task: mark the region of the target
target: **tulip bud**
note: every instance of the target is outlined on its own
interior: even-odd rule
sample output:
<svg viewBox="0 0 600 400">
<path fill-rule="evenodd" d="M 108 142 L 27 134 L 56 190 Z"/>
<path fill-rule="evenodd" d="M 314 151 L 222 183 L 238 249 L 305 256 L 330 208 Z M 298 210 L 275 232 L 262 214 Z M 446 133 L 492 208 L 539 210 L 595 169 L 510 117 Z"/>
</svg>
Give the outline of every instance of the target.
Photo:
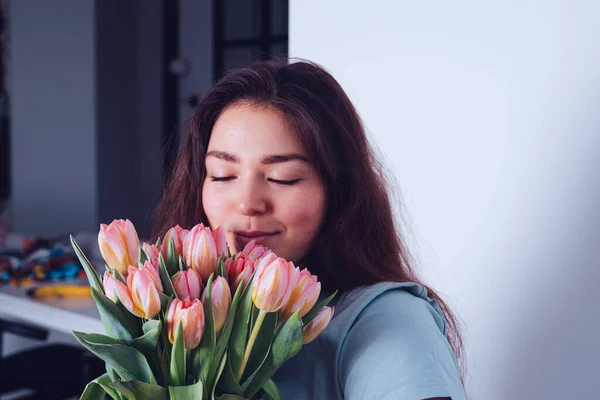
<svg viewBox="0 0 600 400">
<path fill-rule="evenodd" d="M 225 324 L 231 303 L 231 293 L 226 279 L 220 276 L 219 276 L 212 282 L 211 293 L 211 299 L 216 333 L 218 334 Z M 202 297 L 202 303 L 205 303 L 205 291 Z"/>
<path fill-rule="evenodd" d="M 184 261 L 188 267 L 194 269 L 201 277 L 206 282 L 210 275 L 216 271 L 218 263 L 218 257 L 217 246 L 213 236 L 209 229 L 205 228 L 202 223 L 192 228 L 184 241 L 183 248 Z"/>
<path fill-rule="evenodd" d="M 128 270 L 127 285 L 115 279 L 114 284 L 118 298 L 131 313 L 141 318 L 148 319 L 152 319 L 160 312 L 161 306 L 159 291 L 162 291 L 162 285 L 155 275 L 153 271 L 155 271 L 154 267 L 150 262 L 146 262 L 142 268 L 137 268 L 130 266 Z"/>
<path fill-rule="evenodd" d="M 177 272 L 173 278 L 172 282 L 176 293 L 178 298 L 181 299 L 189 298 L 193 300 L 199 298 L 201 291 L 202 287 L 202 283 L 200 277 L 197 272 L 192 269 L 188 269 L 186 270 Z"/>
<path fill-rule="evenodd" d="M 258 260 L 255 270 L 257 271 L 255 275 L 259 275 L 261 270 L 262 270 L 277 259 L 278 258 L 276 254 L 271 252 L 270 252 Z"/>
<path fill-rule="evenodd" d="M 139 241 L 137 233 L 130 220 L 114 220 L 110 225 L 101 224 L 98 239 L 99 246 L 102 256 L 110 268 L 118 270 L 122 275 L 126 275 L 128 266 L 136 263 L 139 257 Z"/>
<path fill-rule="evenodd" d="M 297 311 L 300 311 L 300 317 L 304 317 L 312 308 L 316 303 L 319 297 L 321 289 L 321 283 L 317 281 L 317 276 L 310 274 L 307 269 L 305 269 L 299 272 L 298 279 L 287 304 L 283 308 L 280 313 L 281 320 L 286 320 Z"/>
<path fill-rule="evenodd" d="M 263 311 L 270 312 L 278 311 L 281 308 L 288 302 L 296 281 L 298 273 L 296 268 L 289 262 L 282 258 L 277 258 L 269 264 L 262 261 L 259 265 L 253 282 L 252 291 L 252 299 L 257 308 Z"/>
<path fill-rule="evenodd" d="M 220 227 L 215 230 L 212 233 L 216 245 L 217 251 L 218 258 L 219 257 L 226 258 L 228 255 L 228 251 L 224 229 Z"/>
<path fill-rule="evenodd" d="M 192 300 L 188 298 L 181 300 L 176 298 L 171 303 L 167 315 L 167 328 L 169 341 L 173 344 L 175 340 L 176 330 L 181 320 L 183 328 L 184 347 L 189 350 L 197 347 L 201 340 L 204 331 L 205 321 L 203 306 L 199 299 Z"/>
<path fill-rule="evenodd" d="M 104 289 L 106 296 L 112 300 L 114 302 L 116 302 L 117 297 L 116 286 L 115 282 L 117 279 L 112 276 L 108 271 L 105 271 L 103 278 L 103 283 Z"/>
<path fill-rule="evenodd" d="M 189 230 L 184 229 L 177 225 L 176 226 L 168 230 L 163 239 L 161 246 L 161 252 L 165 260 L 169 259 L 168 258 L 168 253 L 170 238 L 172 237 L 174 241 L 176 253 L 179 255 L 183 255 L 183 244 L 185 239 L 189 233 Z"/>
<path fill-rule="evenodd" d="M 302 328 L 303 344 L 307 344 L 314 340 L 328 325 L 333 315 L 334 311 L 334 307 L 326 306 L 305 326 Z"/>
<path fill-rule="evenodd" d="M 236 290 L 240 283 L 243 283 L 244 287 L 247 285 L 254 271 L 255 262 L 249 258 L 249 256 L 244 253 L 239 253 L 235 259 L 228 259 L 225 261 L 225 265 L 229 281 L 234 291 Z"/>
<path fill-rule="evenodd" d="M 155 245 L 151 245 L 147 243 L 143 243 L 142 246 L 143 251 L 145 252 L 149 260 L 157 260 L 159 256 L 160 252 L 160 249 Z"/>
<path fill-rule="evenodd" d="M 147 261 L 139 268 L 141 269 L 147 269 L 150 274 L 159 292 L 164 292 L 163 286 L 160 277 L 159 267 L 157 258 Z"/>
<path fill-rule="evenodd" d="M 265 247 L 256 244 L 256 240 L 250 240 L 241 252 L 248 255 L 251 260 L 256 260 L 260 259 L 265 256 L 269 254 L 271 251 Z"/>
</svg>

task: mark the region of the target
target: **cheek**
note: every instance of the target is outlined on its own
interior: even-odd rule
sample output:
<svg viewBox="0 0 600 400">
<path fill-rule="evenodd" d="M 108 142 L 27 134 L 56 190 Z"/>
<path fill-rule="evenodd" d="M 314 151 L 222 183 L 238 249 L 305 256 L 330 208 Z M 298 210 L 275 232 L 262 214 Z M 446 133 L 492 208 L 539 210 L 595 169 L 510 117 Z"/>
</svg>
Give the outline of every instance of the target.
<svg viewBox="0 0 600 400">
<path fill-rule="evenodd" d="M 202 202 L 204 211 L 209 221 L 209 224 L 214 227 L 222 225 L 224 221 L 224 217 L 226 213 L 224 209 L 224 202 L 218 200 L 221 196 L 215 192 L 214 188 L 210 185 L 204 185 L 202 193 Z"/>
<path fill-rule="evenodd" d="M 324 193 L 320 190 L 306 191 L 285 202 L 287 206 L 281 210 L 282 219 L 290 231 L 295 235 L 299 235 L 304 236 L 296 238 L 303 241 L 310 241 L 317 232 L 322 221 L 324 212 Z"/>
</svg>

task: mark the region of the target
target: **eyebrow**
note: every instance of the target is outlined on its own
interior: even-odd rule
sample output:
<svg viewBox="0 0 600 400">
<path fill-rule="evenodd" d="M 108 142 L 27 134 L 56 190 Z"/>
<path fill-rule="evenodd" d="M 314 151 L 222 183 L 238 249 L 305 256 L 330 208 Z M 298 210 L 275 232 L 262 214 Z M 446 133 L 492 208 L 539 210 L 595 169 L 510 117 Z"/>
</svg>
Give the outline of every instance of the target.
<svg viewBox="0 0 600 400">
<path fill-rule="evenodd" d="M 299 154 L 293 153 L 287 153 L 281 154 L 266 155 L 260 158 L 261 163 L 266 165 L 275 164 L 293 161 L 300 161 L 310 163 L 310 160 L 305 156 Z M 234 163 L 239 163 L 240 159 L 236 155 L 223 151 L 214 150 L 207 153 L 206 157 L 214 157 L 226 161 Z"/>
</svg>

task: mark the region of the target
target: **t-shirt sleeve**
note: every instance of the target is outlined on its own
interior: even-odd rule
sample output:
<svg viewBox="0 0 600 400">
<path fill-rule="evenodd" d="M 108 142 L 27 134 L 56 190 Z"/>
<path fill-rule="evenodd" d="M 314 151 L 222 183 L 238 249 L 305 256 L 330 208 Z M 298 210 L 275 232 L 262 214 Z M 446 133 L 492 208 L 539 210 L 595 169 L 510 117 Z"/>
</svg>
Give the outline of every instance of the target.
<svg viewBox="0 0 600 400">
<path fill-rule="evenodd" d="M 341 349 L 339 361 L 339 379 L 345 400 L 364 400 L 368 399 L 389 400 L 417 400 L 440 397 L 449 397 L 454 400 L 465 400 L 465 395 L 460 380 L 456 359 L 448 342 L 434 316 L 440 317 L 427 301 L 402 290 L 389 290 L 376 298 L 363 309 L 348 332 Z"/>
</svg>

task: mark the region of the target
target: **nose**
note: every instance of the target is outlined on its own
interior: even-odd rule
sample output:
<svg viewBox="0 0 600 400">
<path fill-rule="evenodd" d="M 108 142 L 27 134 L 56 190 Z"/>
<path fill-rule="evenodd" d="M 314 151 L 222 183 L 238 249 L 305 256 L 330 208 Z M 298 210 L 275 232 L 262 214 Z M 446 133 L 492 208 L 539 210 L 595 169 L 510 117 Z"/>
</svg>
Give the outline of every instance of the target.
<svg viewBox="0 0 600 400">
<path fill-rule="evenodd" d="M 240 213 L 247 216 L 255 216 L 263 214 L 268 211 L 268 202 L 264 192 L 254 185 L 247 185 L 247 187 L 240 191 L 237 203 L 237 208 Z"/>
</svg>

